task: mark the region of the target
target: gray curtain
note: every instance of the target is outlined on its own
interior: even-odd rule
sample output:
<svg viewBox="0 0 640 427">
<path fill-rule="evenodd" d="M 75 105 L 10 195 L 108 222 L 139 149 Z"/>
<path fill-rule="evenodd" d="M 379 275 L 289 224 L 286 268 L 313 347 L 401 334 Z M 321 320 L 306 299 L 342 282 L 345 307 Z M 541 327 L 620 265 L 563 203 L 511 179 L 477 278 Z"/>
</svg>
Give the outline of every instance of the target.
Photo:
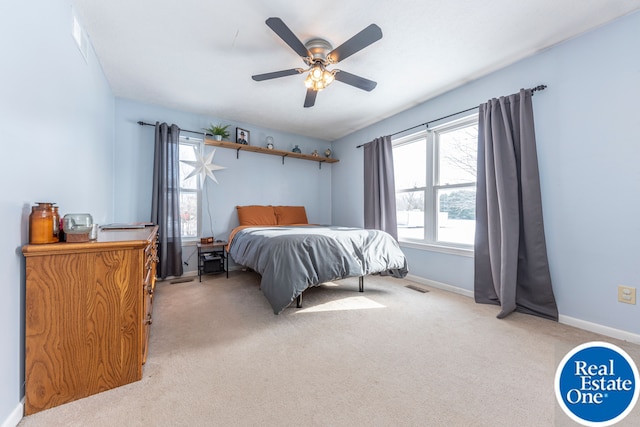
<svg viewBox="0 0 640 427">
<path fill-rule="evenodd" d="M 155 130 L 155 143 L 151 221 L 159 226 L 159 260 L 157 268 L 157 276 L 163 279 L 170 276 L 179 276 L 183 275 L 180 214 L 179 207 L 180 199 L 179 190 L 180 186 L 179 165 L 179 138 L 180 130 L 178 126 L 165 123 L 160 124 L 156 121 Z"/>
<path fill-rule="evenodd" d="M 378 229 L 386 232 L 397 239 L 396 201 L 392 145 L 391 136 L 386 136 L 375 139 L 364 145 L 364 227 L 370 229 Z"/>
<path fill-rule="evenodd" d="M 547 257 L 543 221 L 532 104 L 532 91 L 523 89 L 517 94 L 490 100 L 479 107 L 478 166 L 476 206 L 475 265 L 474 292 L 476 302 L 501 305 L 501 310 L 497 317 L 503 318 L 514 311 L 523 312 L 555 320 L 559 317 L 553 292 Z"/>
</svg>

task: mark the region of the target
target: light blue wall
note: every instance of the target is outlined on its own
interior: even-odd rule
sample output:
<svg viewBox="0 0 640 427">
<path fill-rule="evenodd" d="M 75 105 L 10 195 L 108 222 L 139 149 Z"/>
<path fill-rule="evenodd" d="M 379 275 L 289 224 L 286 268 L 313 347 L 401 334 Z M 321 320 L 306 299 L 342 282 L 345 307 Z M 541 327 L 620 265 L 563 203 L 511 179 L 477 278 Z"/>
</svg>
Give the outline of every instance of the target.
<svg viewBox="0 0 640 427">
<path fill-rule="evenodd" d="M 0 125 L 2 129 L 3 165 L 0 172 L 3 189 L 0 193 L 0 222 L 6 227 L 0 243 L 0 269 L 4 277 L 0 284 L 0 418 L 0 424 L 15 415 L 24 392 L 24 260 L 20 248 L 28 242 L 28 218 L 30 206 L 39 201 L 57 201 L 61 213 L 88 212 L 99 222 L 112 221 L 113 191 L 113 146 L 114 98 L 94 54 L 91 50 L 85 63 L 71 35 L 71 1 L 34 0 L 29 2 L 15 1 L 4 2 L 0 16 L 0 51 L 3 55 L 0 70 Z"/>
<path fill-rule="evenodd" d="M 216 148 L 213 163 L 227 168 L 215 172 L 218 184 L 207 178 L 203 200 L 202 223 L 204 237 L 213 234 L 216 239 L 226 239 L 233 227 L 238 225 L 235 207 L 239 205 L 261 204 L 304 205 L 310 222 L 327 224 L 331 222 L 331 173 L 333 165 L 325 164 L 319 169 L 318 163 L 288 157 L 283 164 L 281 157 L 242 151 L 237 159 L 235 150 Z M 273 136 L 275 148 L 288 151 L 298 144 L 303 153 L 310 153 L 316 149 L 321 153 L 332 144 L 325 141 L 254 126 L 250 124 L 233 122 L 174 110 L 124 99 L 116 99 L 116 152 L 127 154 L 118 156 L 115 179 L 117 192 L 115 198 L 115 215 L 118 222 L 150 220 L 153 160 L 154 128 L 150 126 L 139 126 L 138 121 L 149 123 L 161 122 L 174 123 L 183 129 L 198 131 L 217 123 L 230 124 L 231 139 L 235 138 L 235 130 L 237 126 L 250 131 L 251 145 L 266 146 L 265 139 L 267 135 Z M 193 247 L 186 247 L 183 258 L 190 264 L 184 267 L 186 271 L 194 270 L 196 265 Z M 206 145 L 205 151 L 207 155 L 214 148 Z M 186 136 L 202 136 L 184 132 Z"/>
<path fill-rule="evenodd" d="M 613 23 L 550 49 L 335 142 L 334 151 L 342 161 L 334 167 L 332 194 L 334 223 L 361 226 L 363 222 L 363 153 L 356 146 L 379 136 L 391 133 L 480 104 L 488 99 L 517 92 L 520 88 L 548 84 L 548 89 L 535 95 L 534 104 L 547 246 L 554 289 L 561 315 L 636 334 L 640 333 L 640 306 L 617 303 L 617 285 L 623 284 L 640 288 L 640 247 L 637 242 L 640 231 L 640 166 L 640 129 L 638 125 L 640 88 L 640 13 L 636 12 Z M 411 273 L 470 291 L 473 287 L 473 261 L 469 258 L 406 248 Z"/>
</svg>

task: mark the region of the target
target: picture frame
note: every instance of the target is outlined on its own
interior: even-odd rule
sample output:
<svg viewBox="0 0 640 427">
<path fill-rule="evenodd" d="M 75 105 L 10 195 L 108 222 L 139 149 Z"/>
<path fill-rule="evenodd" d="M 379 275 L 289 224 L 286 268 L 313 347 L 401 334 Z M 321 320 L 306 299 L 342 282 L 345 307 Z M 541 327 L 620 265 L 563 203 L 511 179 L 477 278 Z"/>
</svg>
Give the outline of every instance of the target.
<svg viewBox="0 0 640 427">
<path fill-rule="evenodd" d="M 245 145 L 249 145 L 250 141 L 250 131 L 237 127 L 236 130 L 236 143 Z"/>
</svg>

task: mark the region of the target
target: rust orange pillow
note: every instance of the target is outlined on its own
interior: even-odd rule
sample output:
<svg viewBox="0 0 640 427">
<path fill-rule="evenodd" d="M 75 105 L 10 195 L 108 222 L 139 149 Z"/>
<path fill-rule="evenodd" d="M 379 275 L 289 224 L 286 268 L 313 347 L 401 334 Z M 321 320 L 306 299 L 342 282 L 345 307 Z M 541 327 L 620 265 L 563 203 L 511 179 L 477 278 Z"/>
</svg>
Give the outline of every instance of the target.
<svg viewBox="0 0 640 427">
<path fill-rule="evenodd" d="M 275 215 L 277 220 L 277 225 L 308 224 L 308 220 L 306 215 L 306 211 L 304 206 L 274 206 Z"/>
<path fill-rule="evenodd" d="M 277 225 L 276 217 L 273 206 L 250 205 L 246 206 L 236 206 L 240 226 L 249 225 Z"/>
</svg>

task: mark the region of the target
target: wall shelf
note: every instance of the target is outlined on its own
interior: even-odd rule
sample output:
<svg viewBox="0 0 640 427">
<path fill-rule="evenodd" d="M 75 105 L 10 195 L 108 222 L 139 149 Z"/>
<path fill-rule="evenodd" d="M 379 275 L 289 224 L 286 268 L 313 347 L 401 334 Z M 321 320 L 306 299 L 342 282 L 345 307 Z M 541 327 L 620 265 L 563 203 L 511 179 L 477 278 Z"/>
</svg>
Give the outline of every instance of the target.
<svg viewBox="0 0 640 427">
<path fill-rule="evenodd" d="M 240 144 L 228 141 L 219 141 L 206 138 L 203 142 L 207 145 L 236 150 L 237 158 L 239 157 L 239 151 L 247 151 L 278 156 L 282 157 L 283 165 L 284 163 L 284 159 L 288 157 L 318 162 L 320 168 L 323 163 L 335 163 L 339 161 L 338 159 L 319 156 L 314 156 L 309 154 L 293 153 L 295 152 L 267 148 L 258 146 Z"/>
</svg>

